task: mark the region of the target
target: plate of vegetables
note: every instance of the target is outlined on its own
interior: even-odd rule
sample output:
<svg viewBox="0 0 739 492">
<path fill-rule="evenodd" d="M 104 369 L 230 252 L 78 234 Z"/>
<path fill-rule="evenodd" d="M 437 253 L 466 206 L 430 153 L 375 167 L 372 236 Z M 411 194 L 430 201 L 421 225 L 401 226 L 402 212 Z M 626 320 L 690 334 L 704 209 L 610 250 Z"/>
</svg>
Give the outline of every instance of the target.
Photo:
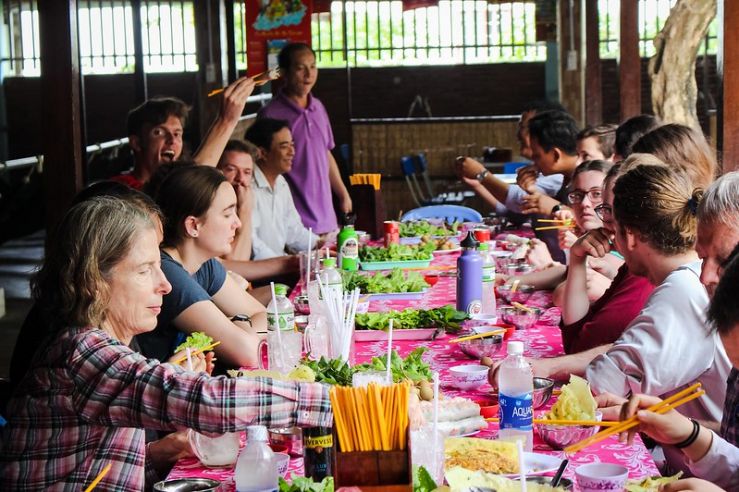
<svg viewBox="0 0 739 492">
<path fill-rule="evenodd" d="M 391 244 L 387 247 L 379 247 L 367 246 L 360 248 L 359 253 L 361 268 L 366 271 L 385 270 L 396 268 L 424 268 L 429 266 L 433 256 L 432 252 L 436 249 L 435 243 L 424 243 L 426 244 L 414 245 Z"/>
<path fill-rule="evenodd" d="M 405 300 L 420 299 L 427 290 L 430 285 L 419 272 L 409 272 L 403 273 L 402 269 L 396 268 L 389 273 L 385 274 L 379 272 L 368 274 L 363 274 L 358 272 L 342 271 L 344 290 L 351 292 L 356 288 L 360 288 L 360 294 L 367 294 L 370 300 Z"/>
<path fill-rule="evenodd" d="M 456 310 L 452 304 L 438 308 L 430 309 L 417 309 L 409 308 L 402 311 L 390 311 L 359 314 L 355 317 L 355 341 L 375 341 L 387 339 L 387 330 L 389 326 L 389 320 L 393 318 L 393 338 L 397 340 L 426 340 L 435 338 L 439 333 L 448 332 L 458 332 L 461 328 L 461 323 L 469 318 L 466 312 Z"/>
<path fill-rule="evenodd" d="M 443 221 L 417 220 L 415 221 L 401 222 L 399 228 L 400 240 L 401 244 L 417 244 L 425 238 L 430 239 L 437 239 L 455 237 L 459 235 L 460 222 L 446 223 Z"/>
</svg>

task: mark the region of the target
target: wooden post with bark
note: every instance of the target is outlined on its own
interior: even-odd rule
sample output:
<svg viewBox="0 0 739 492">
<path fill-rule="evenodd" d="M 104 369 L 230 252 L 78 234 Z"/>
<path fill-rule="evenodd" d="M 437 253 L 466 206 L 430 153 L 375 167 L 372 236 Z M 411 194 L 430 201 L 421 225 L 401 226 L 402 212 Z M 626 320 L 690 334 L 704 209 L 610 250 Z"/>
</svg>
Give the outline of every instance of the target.
<svg viewBox="0 0 739 492">
<path fill-rule="evenodd" d="M 652 106 L 654 113 L 665 122 L 683 124 L 700 130 L 696 107 L 697 99 L 697 85 L 695 77 L 695 66 L 698 49 L 705 36 L 710 23 L 716 15 L 716 0 L 678 0 L 671 10 L 662 30 L 656 37 L 654 41 L 656 52 L 649 62 L 648 70 L 651 80 Z"/>
</svg>

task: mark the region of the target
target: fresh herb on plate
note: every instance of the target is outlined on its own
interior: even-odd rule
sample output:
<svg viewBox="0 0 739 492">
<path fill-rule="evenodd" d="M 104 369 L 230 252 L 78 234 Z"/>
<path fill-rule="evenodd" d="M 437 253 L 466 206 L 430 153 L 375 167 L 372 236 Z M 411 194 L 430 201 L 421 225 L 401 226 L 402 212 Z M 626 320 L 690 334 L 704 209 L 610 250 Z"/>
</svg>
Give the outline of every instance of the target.
<svg viewBox="0 0 739 492">
<path fill-rule="evenodd" d="M 409 308 L 402 311 L 373 312 L 371 313 L 357 314 L 355 318 L 356 329 L 381 330 L 387 330 L 389 326 L 389 320 L 393 318 L 393 329 L 439 328 L 449 332 L 459 331 L 462 322 L 469 318 L 465 312 L 456 310 L 451 304 L 443 307 L 425 310 Z"/>
<path fill-rule="evenodd" d="M 332 385 L 351 386 L 353 375 L 355 371 L 349 364 L 338 358 L 334 359 L 327 359 L 321 356 L 320 360 L 312 360 L 305 358 L 301 361 L 301 365 L 307 366 L 311 368 L 315 374 L 315 381 Z"/>
<path fill-rule="evenodd" d="M 432 380 L 432 374 L 429 364 L 422 360 L 422 355 L 428 349 L 425 347 L 419 347 L 409 353 L 404 360 L 394 349 L 391 355 L 391 371 L 394 382 L 399 382 L 407 380 L 415 381 L 422 380 Z M 370 362 L 356 366 L 354 370 L 361 371 L 386 371 L 386 355 L 379 357 L 373 357 Z"/>
<path fill-rule="evenodd" d="M 413 492 L 433 492 L 438 486 L 428 471 L 424 466 L 417 466 L 413 465 Z"/>
<path fill-rule="evenodd" d="M 377 247 L 367 246 L 360 248 L 359 253 L 360 261 L 370 263 L 374 262 L 428 260 L 432 258 L 432 251 L 436 250 L 436 245 L 432 243 L 427 243 L 420 245 L 412 245 L 392 244 L 387 247 Z"/>
<path fill-rule="evenodd" d="M 395 268 L 388 274 L 376 273 L 375 275 L 349 271 L 342 271 L 344 290 L 351 292 L 356 288 L 360 288 L 360 293 L 366 294 L 420 292 L 429 286 L 420 273 L 416 272 L 407 272 L 405 275 L 401 269 Z"/>
<path fill-rule="evenodd" d="M 290 478 L 291 483 L 287 482 L 284 478 L 280 477 L 278 482 L 279 492 L 334 492 L 334 484 L 333 477 L 329 476 L 324 478 L 321 482 L 316 483 L 312 478 L 298 476 L 293 473 Z"/>
</svg>

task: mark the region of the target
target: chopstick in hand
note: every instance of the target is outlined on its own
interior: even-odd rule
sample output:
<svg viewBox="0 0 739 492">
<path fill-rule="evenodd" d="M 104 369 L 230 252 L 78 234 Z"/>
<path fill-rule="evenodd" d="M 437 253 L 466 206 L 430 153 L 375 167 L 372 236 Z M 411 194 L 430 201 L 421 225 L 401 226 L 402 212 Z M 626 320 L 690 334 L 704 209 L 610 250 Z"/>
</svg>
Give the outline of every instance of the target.
<svg viewBox="0 0 739 492">
<path fill-rule="evenodd" d="M 262 72 L 254 76 L 255 86 L 259 87 L 271 81 L 277 79 L 280 75 L 280 71 L 278 67 L 277 69 L 273 69 Z M 208 93 L 207 97 L 211 97 L 221 93 L 226 89 L 225 87 L 213 90 Z"/>
<path fill-rule="evenodd" d="M 705 394 L 704 390 L 696 391 L 702 384 L 699 382 L 673 395 L 657 404 L 651 406 L 644 410 L 660 414 L 663 414 Z M 618 425 L 611 427 L 600 432 L 589 438 L 583 440 L 568 447 L 563 450 L 567 453 L 575 453 L 584 448 L 608 438 L 613 435 L 619 434 L 640 424 L 636 414 L 628 419 L 624 420 Z"/>
<path fill-rule="evenodd" d="M 191 357 L 199 354 L 205 352 L 212 350 L 212 349 L 221 344 L 220 340 L 215 342 L 201 349 L 194 350 L 190 354 Z M 186 360 L 187 360 L 187 356 L 185 356 L 178 359 L 175 362 L 175 364 L 180 364 Z"/>
</svg>

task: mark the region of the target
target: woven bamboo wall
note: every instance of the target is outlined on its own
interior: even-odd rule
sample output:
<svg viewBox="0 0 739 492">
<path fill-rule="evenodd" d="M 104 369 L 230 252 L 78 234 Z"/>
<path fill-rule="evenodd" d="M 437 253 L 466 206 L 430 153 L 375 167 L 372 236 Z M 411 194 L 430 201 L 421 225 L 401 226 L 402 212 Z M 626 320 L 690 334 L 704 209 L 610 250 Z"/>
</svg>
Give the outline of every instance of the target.
<svg viewBox="0 0 739 492">
<path fill-rule="evenodd" d="M 405 155 L 421 152 L 426 154 L 434 191 L 438 193 L 453 189 L 464 189 L 462 184 L 454 177 L 454 160 L 459 155 L 481 156 L 483 146 L 488 146 L 513 149 L 514 156 L 519 153 L 515 137 L 517 116 L 504 120 L 452 121 L 428 122 L 423 123 L 395 121 L 382 123 L 352 123 L 352 153 L 355 173 L 382 173 L 382 191 L 388 218 L 396 218 L 399 211 L 407 211 L 416 207 L 400 169 L 400 158 Z"/>
</svg>

